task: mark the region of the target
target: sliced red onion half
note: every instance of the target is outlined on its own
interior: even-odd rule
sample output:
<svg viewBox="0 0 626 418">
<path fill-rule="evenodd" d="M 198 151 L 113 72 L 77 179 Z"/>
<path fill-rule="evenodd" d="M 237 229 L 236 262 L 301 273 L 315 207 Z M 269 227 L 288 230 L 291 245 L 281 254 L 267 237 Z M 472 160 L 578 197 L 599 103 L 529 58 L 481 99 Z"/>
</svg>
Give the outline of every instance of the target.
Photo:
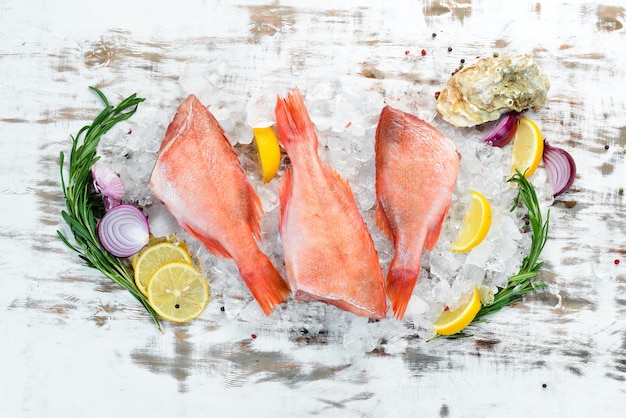
<svg viewBox="0 0 626 418">
<path fill-rule="evenodd" d="M 501 115 L 499 119 L 489 124 L 484 132 L 483 141 L 497 147 L 501 147 L 509 143 L 515 136 L 519 122 L 519 117 L 520 113 L 516 112 L 509 112 Z"/>
<path fill-rule="evenodd" d="M 547 141 L 544 141 L 543 161 L 547 174 L 548 180 L 551 184 L 554 196 L 557 196 L 570 188 L 576 176 L 576 165 L 572 156 L 566 151 L 560 148 L 551 146 Z"/>
<path fill-rule="evenodd" d="M 146 216 L 136 207 L 131 205 L 123 204 L 114 207 L 107 211 L 101 220 L 98 225 L 98 236 L 101 244 L 108 252 L 117 257 L 125 258 L 133 255 L 137 253 L 148 243 L 150 230 Z"/>
</svg>

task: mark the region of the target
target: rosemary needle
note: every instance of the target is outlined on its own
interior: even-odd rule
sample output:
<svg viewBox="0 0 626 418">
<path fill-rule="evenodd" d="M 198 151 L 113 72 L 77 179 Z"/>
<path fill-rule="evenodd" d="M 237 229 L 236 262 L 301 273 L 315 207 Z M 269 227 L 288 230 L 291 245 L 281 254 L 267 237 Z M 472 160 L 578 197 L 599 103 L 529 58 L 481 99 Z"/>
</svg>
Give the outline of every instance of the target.
<svg viewBox="0 0 626 418">
<path fill-rule="evenodd" d="M 78 253 L 88 266 L 98 270 L 107 277 L 127 290 L 144 306 L 161 331 L 161 327 L 158 316 L 148 302 L 147 298 L 139 291 L 134 282 L 132 274 L 124 261 L 108 253 L 100 244 L 97 233 L 97 222 L 103 216 L 105 209 L 102 201 L 91 188 L 91 167 L 100 158 L 96 154 L 98 144 L 102 136 L 117 123 L 129 119 L 136 111 L 139 104 L 145 100 L 132 95 L 124 99 L 115 107 L 110 105 L 105 95 L 98 88 L 90 87 L 103 101 L 105 108 L 94 120 L 91 125 L 83 126 L 75 136 L 71 136 L 72 145 L 69 157 L 69 167 L 67 181 L 64 172 L 65 153 L 60 152 L 60 164 L 61 184 L 66 202 L 66 209 L 61 213 L 74 238 L 75 244 L 71 244 L 61 231 L 57 231 L 60 238 L 69 248 Z"/>
</svg>

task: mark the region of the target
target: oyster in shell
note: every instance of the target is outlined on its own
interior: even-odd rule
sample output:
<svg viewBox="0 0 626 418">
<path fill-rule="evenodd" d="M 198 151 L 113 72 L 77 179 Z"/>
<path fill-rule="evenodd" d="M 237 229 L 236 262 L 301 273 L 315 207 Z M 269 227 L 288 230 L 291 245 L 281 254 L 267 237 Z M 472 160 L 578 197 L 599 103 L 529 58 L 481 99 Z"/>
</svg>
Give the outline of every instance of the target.
<svg viewBox="0 0 626 418">
<path fill-rule="evenodd" d="M 547 92 L 550 87 L 549 81 L 529 55 L 523 54 L 508 57 L 482 58 L 453 75 L 437 99 L 436 109 L 442 118 L 453 125 L 459 127 L 469 127 L 498 119 L 501 114 L 511 111 L 521 111 L 531 108 L 536 111 L 544 106 Z"/>
</svg>

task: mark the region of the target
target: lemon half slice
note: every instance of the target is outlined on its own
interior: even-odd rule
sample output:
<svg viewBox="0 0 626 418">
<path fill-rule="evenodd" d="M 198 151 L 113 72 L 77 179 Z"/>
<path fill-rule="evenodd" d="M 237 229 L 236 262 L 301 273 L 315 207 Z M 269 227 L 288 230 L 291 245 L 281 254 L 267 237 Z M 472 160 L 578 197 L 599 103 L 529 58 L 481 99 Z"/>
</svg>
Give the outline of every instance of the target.
<svg viewBox="0 0 626 418">
<path fill-rule="evenodd" d="M 192 266 L 186 263 L 172 262 L 164 265 L 155 272 L 147 287 L 149 303 L 161 317 L 174 322 L 187 322 L 197 317 L 202 313 L 210 299 L 208 285 L 202 274 Z"/>
<path fill-rule="evenodd" d="M 434 324 L 434 329 L 437 334 L 445 336 L 456 334 L 468 326 L 477 315 L 481 307 L 480 295 L 477 287 L 474 286 L 469 299 L 464 305 L 453 311 L 449 311 L 449 310 L 442 312 Z"/>
<path fill-rule="evenodd" d="M 543 155 L 544 143 L 543 137 L 537 125 L 530 119 L 526 117 L 522 117 L 518 126 L 512 146 L 512 169 L 511 174 L 515 174 L 518 169 L 527 179 L 535 172 L 538 167 Z"/>
<path fill-rule="evenodd" d="M 264 183 L 268 183 L 276 174 L 278 170 L 280 162 L 281 154 L 280 148 L 277 137 L 272 127 L 253 128 L 257 148 L 259 156 L 259 160 L 261 167 Z"/>
<path fill-rule="evenodd" d="M 481 194 L 474 190 L 471 193 L 471 201 L 468 209 L 464 216 L 463 223 L 456 241 L 451 244 L 451 250 L 457 252 L 465 252 L 470 250 L 482 242 L 486 236 L 490 228 L 492 219 L 492 213 L 489 201 Z"/>
<path fill-rule="evenodd" d="M 149 283 L 156 270 L 166 263 L 175 262 L 183 262 L 192 265 L 192 259 L 183 243 L 173 243 L 168 241 L 164 241 L 150 245 L 140 252 L 137 256 L 133 258 L 134 278 L 137 288 L 146 296 L 148 296 L 147 289 Z"/>
</svg>

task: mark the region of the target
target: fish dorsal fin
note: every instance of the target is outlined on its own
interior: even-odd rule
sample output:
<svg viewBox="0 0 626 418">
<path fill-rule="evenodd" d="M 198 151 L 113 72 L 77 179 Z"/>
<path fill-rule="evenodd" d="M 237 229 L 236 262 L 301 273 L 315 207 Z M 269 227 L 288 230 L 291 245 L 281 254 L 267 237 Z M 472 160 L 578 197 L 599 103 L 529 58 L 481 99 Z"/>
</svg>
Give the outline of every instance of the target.
<svg viewBox="0 0 626 418">
<path fill-rule="evenodd" d="M 188 224 L 183 221 L 179 222 L 184 229 L 191 235 L 198 240 L 204 244 L 208 251 L 215 255 L 219 257 L 226 258 L 233 258 L 230 254 L 219 242 L 212 238 L 205 235 L 199 233 L 192 227 Z"/>
<path fill-rule="evenodd" d="M 178 108 L 174 118 L 170 123 L 167 128 L 164 140 L 161 143 L 159 151 L 159 155 L 166 153 L 170 147 L 172 147 L 185 131 L 188 129 L 188 125 L 193 122 L 193 117 L 194 105 L 199 102 L 196 96 L 191 93 Z"/>
<path fill-rule="evenodd" d="M 432 251 L 436 244 L 439 238 L 442 228 L 444 220 L 448 212 L 450 205 L 448 205 L 440 214 L 436 223 L 428 230 L 425 242 L 425 247 L 428 251 Z"/>
<path fill-rule="evenodd" d="M 282 178 L 279 190 L 279 202 L 280 208 L 278 224 L 278 229 L 282 232 L 282 228 L 283 222 L 287 212 L 287 207 L 289 203 L 291 197 L 292 185 L 292 168 L 287 168 Z"/>
<path fill-rule="evenodd" d="M 344 204 L 345 200 L 349 200 L 354 201 L 353 193 L 348 181 L 345 179 L 336 171 L 330 166 L 324 163 L 321 164 L 322 171 L 324 175 L 334 179 L 334 184 L 341 192 L 343 200 L 342 199 L 342 204 Z"/>
<path fill-rule="evenodd" d="M 393 240 L 393 236 L 391 226 L 388 218 L 383 208 L 381 201 L 377 197 L 376 201 L 375 212 L 375 221 L 380 230 L 385 233 L 390 240 Z"/>
</svg>

